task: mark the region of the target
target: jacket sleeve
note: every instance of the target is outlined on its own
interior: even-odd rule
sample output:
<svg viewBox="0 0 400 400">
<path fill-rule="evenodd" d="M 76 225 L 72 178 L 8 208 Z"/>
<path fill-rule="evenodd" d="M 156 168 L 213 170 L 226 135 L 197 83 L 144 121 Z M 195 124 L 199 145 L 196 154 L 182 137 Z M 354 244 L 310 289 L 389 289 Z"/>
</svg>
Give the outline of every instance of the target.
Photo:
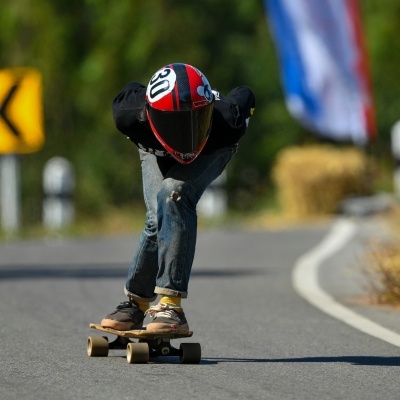
<svg viewBox="0 0 400 400">
<path fill-rule="evenodd" d="M 254 111 L 255 107 L 255 97 L 253 91 L 249 87 L 245 86 L 240 86 L 230 91 L 227 96 L 230 101 L 232 117 L 236 124 L 242 124 L 243 120 L 247 121 L 252 115 Z"/>
<path fill-rule="evenodd" d="M 211 152 L 218 148 L 237 143 L 246 132 L 248 123 L 255 107 L 255 97 L 252 90 L 246 86 L 239 86 L 230 91 L 226 97 L 217 91 L 214 108 L 213 116 L 212 129 L 208 141 L 205 148 L 205 152 Z"/>
<path fill-rule="evenodd" d="M 112 105 L 113 119 L 118 130 L 126 135 L 131 136 L 135 128 L 140 124 L 137 118 L 137 113 L 145 107 L 145 102 L 146 86 L 136 82 L 131 82 L 123 88 L 123 89 L 114 99 Z"/>
</svg>

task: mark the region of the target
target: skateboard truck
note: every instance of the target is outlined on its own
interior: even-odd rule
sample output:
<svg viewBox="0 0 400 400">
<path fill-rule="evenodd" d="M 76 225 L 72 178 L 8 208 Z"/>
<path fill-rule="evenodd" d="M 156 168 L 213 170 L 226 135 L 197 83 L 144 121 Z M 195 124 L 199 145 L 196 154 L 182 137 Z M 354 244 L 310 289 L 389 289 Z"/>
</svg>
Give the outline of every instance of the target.
<svg viewBox="0 0 400 400">
<path fill-rule="evenodd" d="M 171 339 L 191 337 L 194 332 L 188 331 L 179 331 L 175 329 L 168 331 L 150 331 L 142 330 L 120 331 L 110 328 L 106 328 L 90 323 L 90 327 L 107 333 L 116 335 L 118 337 L 113 341 L 108 343 L 108 337 L 102 336 L 88 337 L 87 346 L 87 353 L 89 357 L 103 357 L 108 356 L 109 350 L 122 350 L 126 349 L 127 363 L 147 363 L 150 358 L 166 356 L 178 356 L 181 363 L 198 364 L 201 360 L 201 347 L 199 343 L 181 343 L 179 349 L 176 348 L 171 345 Z M 132 337 L 138 339 L 138 342 L 131 341 Z"/>
<path fill-rule="evenodd" d="M 126 349 L 127 345 L 132 342 L 129 338 L 124 337 L 120 336 L 116 336 L 118 337 L 112 342 L 110 342 L 108 346 L 110 350 L 122 350 Z"/>
</svg>

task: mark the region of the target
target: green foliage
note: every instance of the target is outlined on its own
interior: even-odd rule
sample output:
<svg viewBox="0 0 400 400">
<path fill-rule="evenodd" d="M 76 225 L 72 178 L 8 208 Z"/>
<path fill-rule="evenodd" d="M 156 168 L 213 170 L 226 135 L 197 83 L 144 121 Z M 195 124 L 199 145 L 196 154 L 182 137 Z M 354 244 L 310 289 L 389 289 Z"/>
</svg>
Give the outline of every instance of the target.
<svg viewBox="0 0 400 400">
<path fill-rule="evenodd" d="M 375 98 L 379 136 L 379 143 L 382 149 L 386 147 L 386 152 L 388 149 L 390 130 L 394 123 L 400 119 L 400 83 L 398 77 L 400 62 L 400 42 L 398 38 L 400 34 L 400 0 L 365 0 L 363 9 L 364 13 L 365 29 L 372 73 L 373 86 Z"/>
<path fill-rule="evenodd" d="M 225 94 L 235 86 L 244 84 L 250 86 L 256 94 L 256 111 L 250 123 L 249 133 L 240 141 L 240 150 L 230 165 L 229 189 L 233 195 L 233 205 L 241 207 L 255 195 L 269 188 L 271 166 L 278 151 L 286 146 L 303 142 L 311 136 L 289 116 L 284 104 L 275 49 L 269 33 L 262 0 L 204 0 L 200 2 L 190 2 L 183 0 L 121 0 L 112 2 L 104 0 L 2 0 L 0 19 L 2 30 L 0 37 L 0 68 L 35 66 L 43 73 L 46 143 L 40 152 L 22 157 L 24 211 L 26 220 L 34 222 L 40 219 L 42 194 L 41 188 L 42 170 L 46 161 L 54 155 L 65 156 L 75 165 L 77 180 L 76 199 L 80 214 L 99 216 L 110 206 L 122 206 L 141 199 L 141 172 L 135 146 L 114 128 L 111 111 L 111 101 L 124 85 L 133 80 L 146 84 L 154 72 L 163 65 L 173 62 L 185 62 L 196 66 L 206 74 L 212 86 Z M 380 136 L 378 149 L 387 154 L 390 127 L 399 117 L 400 84 L 396 81 L 400 55 L 400 0 L 364 0 L 363 9 L 375 89 Z"/>
</svg>

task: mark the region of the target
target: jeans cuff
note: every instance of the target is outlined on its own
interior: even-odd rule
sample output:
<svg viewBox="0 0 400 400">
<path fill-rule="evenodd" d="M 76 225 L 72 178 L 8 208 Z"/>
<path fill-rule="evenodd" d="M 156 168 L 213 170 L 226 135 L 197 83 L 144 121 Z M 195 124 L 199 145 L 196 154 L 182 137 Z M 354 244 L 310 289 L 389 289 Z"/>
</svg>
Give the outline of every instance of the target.
<svg viewBox="0 0 400 400">
<path fill-rule="evenodd" d="M 187 298 L 188 294 L 188 292 L 177 291 L 172 289 L 167 288 L 163 288 L 159 287 L 156 286 L 154 290 L 155 293 L 158 294 L 163 295 L 176 297 Z"/>
<path fill-rule="evenodd" d="M 141 301 L 145 301 L 152 302 L 157 298 L 157 294 L 154 294 L 154 296 L 150 298 L 147 298 L 136 295 L 133 293 L 127 290 L 125 286 L 124 288 L 124 291 L 127 296 L 132 299 L 135 299 Z"/>
</svg>

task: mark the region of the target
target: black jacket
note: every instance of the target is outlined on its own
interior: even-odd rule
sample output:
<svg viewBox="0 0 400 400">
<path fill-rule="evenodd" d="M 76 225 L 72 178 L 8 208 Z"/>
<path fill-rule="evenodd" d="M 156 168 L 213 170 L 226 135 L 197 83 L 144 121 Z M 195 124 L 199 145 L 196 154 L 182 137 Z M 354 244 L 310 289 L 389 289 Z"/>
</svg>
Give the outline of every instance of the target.
<svg viewBox="0 0 400 400">
<path fill-rule="evenodd" d="M 215 99 L 211 132 L 204 148 L 201 154 L 209 154 L 220 148 L 237 143 L 241 137 L 245 134 L 249 119 L 255 107 L 255 98 L 251 89 L 246 86 L 240 86 L 230 91 L 226 97 L 218 92 L 214 91 Z M 112 107 L 114 120 L 118 130 L 129 137 L 139 148 L 159 156 L 168 156 L 168 154 L 149 128 L 137 120 L 137 113 L 144 108 L 145 104 L 146 87 L 140 83 L 132 82 L 123 88 L 122 92 L 117 95 L 113 101 Z"/>
</svg>

